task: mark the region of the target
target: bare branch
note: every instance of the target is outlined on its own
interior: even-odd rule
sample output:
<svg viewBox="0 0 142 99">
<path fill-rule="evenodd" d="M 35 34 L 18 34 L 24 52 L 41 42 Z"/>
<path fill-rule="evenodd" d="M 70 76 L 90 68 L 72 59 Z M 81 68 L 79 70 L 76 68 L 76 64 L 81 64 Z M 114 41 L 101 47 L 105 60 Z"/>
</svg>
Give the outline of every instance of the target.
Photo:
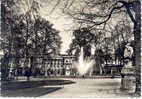
<svg viewBox="0 0 142 99">
<path fill-rule="evenodd" d="M 60 4 L 61 0 L 58 0 L 57 2 L 50 12 L 50 14 L 54 11 L 59 4 Z"/>
</svg>

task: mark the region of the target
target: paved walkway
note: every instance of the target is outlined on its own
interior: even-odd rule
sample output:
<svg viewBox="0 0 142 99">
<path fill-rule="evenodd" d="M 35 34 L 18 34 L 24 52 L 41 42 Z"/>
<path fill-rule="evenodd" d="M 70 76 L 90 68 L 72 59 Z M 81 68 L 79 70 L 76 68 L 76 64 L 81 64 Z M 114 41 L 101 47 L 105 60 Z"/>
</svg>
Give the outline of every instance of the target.
<svg viewBox="0 0 142 99">
<path fill-rule="evenodd" d="M 7 85 L 2 85 L 2 87 L 4 87 L 2 92 L 3 96 L 10 97 L 35 97 L 54 98 L 93 98 L 103 98 L 107 97 L 108 98 L 113 97 L 111 98 L 118 97 L 116 98 L 127 97 L 131 97 L 132 95 L 125 92 L 122 92 L 120 89 L 121 79 L 119 78 L 113 78 L 115 79 L 107 78 L 97 78 L 93 79 L 87 78 L 81 79 L 83 78 L 37 78 L 33 79 L 30 79 L 32 80 L 28 82 L 23 80 L 15 82 L 16 81 L 5 83 Z"/>
<path fill-rule="evenodd" d="M 131 95 L 127 93 L 123 92 L 120 91 L 120 86 L 121 80 L 120 78 L 110 79 L 112 78 L 100 79 L 75 79 L 77 78 L 73 79 L 69 79 L 69 78 L 65 80 L 70 80 L 74 82 L 75 82 L 77 83 L 66 85 L 64 85 L 62 89 L 59 90 L 52 93 L 47 94 L 40 97 L 57 98 L 97 98 L 102 97 L 100 98 L 110 97 L 114 97 L 112 98 L 117 97 L 117 98 L 124 97 L 131 97 Z M 44 87 L 46 87 L 45 85 Z"/>
</svg>

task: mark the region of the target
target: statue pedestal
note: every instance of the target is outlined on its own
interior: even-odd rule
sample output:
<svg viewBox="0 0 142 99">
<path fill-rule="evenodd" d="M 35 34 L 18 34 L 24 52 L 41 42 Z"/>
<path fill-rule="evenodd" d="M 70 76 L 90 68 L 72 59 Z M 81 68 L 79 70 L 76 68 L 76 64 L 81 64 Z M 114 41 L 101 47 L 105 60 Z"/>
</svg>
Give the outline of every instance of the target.
<svg viewBox="0 0 142 99">
<path fill-rule="evenodd" d="M 125 68 L 122 68 L 121 75 L 122 75 L 121 84 L 121 89 L 126 91 L 130 93 L 134 93 L 135 92 L 136 84 L 135 71 L 136 70 L 132 67 L 127 68 L 129 67 L 123 67 Z"/>
</svg>

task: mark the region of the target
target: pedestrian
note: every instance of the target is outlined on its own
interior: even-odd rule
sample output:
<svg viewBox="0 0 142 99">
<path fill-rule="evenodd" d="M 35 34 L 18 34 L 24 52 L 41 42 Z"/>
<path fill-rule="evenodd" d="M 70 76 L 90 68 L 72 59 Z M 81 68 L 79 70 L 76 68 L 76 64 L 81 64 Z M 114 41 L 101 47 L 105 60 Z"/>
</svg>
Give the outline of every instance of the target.
<svg viewBox="0 0 142 99">
<path fill-rule="evenodd" d="M 31 80 L 30 79 L 31 74 L 30 69 L 27 69 L 25 72 L 25 76 L 27 77 L 27 81 Z"/>
<path fill-rule="evenodd" d="M 83 76 L 82 74 L 82 78 L 85 78 L 84 74 Z"/>
</svg>

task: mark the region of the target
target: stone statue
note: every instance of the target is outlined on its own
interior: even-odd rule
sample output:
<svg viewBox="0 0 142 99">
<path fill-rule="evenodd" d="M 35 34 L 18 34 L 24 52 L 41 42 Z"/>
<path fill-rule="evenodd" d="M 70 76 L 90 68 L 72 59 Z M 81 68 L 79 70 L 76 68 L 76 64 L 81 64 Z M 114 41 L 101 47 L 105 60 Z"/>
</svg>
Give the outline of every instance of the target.
<svg viewBox="0 0 142 99">
<path fill-rule="evenodd" d="M 133 53 L 133 49 L 130 45 L 130 43 L 126 43 L 128 44 L 125 46 L 124 54 L 125 64 L 125 66 L 123 67 L 128 68 L 132 67 L 132 59 Z"/>
<path fill-rule="evenodd" d="M 126 43 L 128 44 L 125 46 L 124 55 L 124 67 L 122 69 L 121 73 L 124 74 L 132 72 L 133 71 L 130 71 L 131 68 L 132 70 L 133 66 L 131 65 L 133 65 L 132 61 L 133 63 L 132 59 L 133 53 L 133 49 L 130 45 L 130 43 Z M 128 70 L 128 69 L 129 69 L 129 70 Z"/>
<path fill-rule="evenodd" d="M 129 43 L 125 46 L 124 55 L 124 62 L 125 62 L 124 66 L 121 71 L 122 80 L 121 81 L 121 88 L 127 90 L 129 92 L 130 92 L 134 93 L 136 88 L 136 84 L 135 81 L 136 83 L 135 74 L 135 70 L 133 66 L 131 65 L 133 65 L 132 62 L 133 62 L 132 59 L 133 53 L 133 49 L 130 45 L 130 43 Z"/>
</svg>

